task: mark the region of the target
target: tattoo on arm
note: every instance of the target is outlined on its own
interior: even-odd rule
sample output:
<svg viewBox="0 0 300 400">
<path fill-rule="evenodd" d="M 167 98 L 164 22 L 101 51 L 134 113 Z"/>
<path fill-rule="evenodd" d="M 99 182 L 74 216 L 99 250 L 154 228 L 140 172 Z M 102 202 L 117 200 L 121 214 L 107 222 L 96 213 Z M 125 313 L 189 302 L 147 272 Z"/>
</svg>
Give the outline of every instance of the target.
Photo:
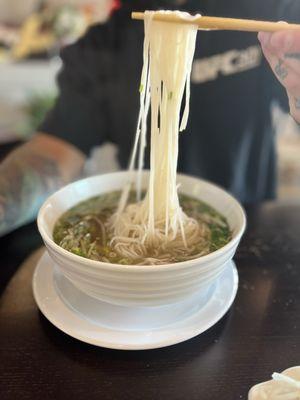
<svg viewBox="0 0 300 400">
<path fill-rule="evenodd" d="M 288 59 L 294 59 L 300 61 L 300 51 L 299 53 L 297 52 L 293 53 L 286 53 L 284 57 Z"/>
<path fill-rule="evenodd" d="M 21 148 L 10 155 L 0 166 L 0 236 L 34 219 L 40 206 L 47 196 L 64 184 L 59 167 L 55 160 L 37 153 L 33 153 Z"/>
<path fill-rule="evenodd" d="M 274 70 L 277 76 L 282 80 L 283 80 L 287 77 L 288 73 L 287 69 L 283 66 L 283 60 L 281 59 L 280 58 L 277 65 L 276 65 Z"/>
</svg>

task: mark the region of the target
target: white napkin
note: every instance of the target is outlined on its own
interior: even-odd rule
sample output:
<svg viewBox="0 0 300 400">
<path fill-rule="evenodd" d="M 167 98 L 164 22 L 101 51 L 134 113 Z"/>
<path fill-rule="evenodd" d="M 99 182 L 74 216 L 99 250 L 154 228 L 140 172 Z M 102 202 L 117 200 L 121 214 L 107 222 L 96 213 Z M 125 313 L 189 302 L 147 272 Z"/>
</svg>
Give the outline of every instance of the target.
<svg viewBox="0 0 300 400">
<path fill-rule="evenodd" d="M 300 400 L 300 366 L 296 366 L 288 369 L 280 373 L 274 373 L 272 376 L 273 379 L 253 386 L 249 392 L 248 400 Z"/>
</svg>

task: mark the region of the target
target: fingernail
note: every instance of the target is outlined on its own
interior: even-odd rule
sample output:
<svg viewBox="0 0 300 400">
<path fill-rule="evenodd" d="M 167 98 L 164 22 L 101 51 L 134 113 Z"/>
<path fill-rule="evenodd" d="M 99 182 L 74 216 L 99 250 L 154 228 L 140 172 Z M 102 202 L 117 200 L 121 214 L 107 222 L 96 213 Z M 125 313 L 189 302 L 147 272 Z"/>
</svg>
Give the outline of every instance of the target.
<svg viewBox="0 0 300 400">
<path fill-rule="evenodd" d="M 270 43 L 273 48 L 283 51 L 289 50 L 291 47 L 293 43 L 293 37 L 292 33 L 288 32 L 277 32 L 272 35 Z"/>
</svg>

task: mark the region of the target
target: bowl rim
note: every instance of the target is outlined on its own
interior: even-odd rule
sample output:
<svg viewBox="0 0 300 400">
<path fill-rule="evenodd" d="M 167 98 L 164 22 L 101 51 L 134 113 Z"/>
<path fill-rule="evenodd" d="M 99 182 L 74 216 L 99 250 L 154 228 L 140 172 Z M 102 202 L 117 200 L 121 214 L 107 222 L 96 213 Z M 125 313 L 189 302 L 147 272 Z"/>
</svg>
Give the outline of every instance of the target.
<svg viewBox="0 0 300 400">
<path fill-rule="evenodd" d="M 63 248 L 54 242 L 53 237 L 50 237 L 43 226 L 43 217 L 46 211 L 46 207 L 53 197 L 58 195 L 66 189 L 75 184 L 85 181 L 92 180 L 96 178 L 111 176 L 123 174 L 125 175 L 134 173 L 135 171 L 123 170 L 104 174 L 99 174 L 77 180 L 64 186 L 48 197 L 42 205 L 38 213 L 37 222 L 38 229 L 44 241 L 48 244 L 62 256 L 70 259 L 74 262 L 82 264 L 83 263 L 90 267 L 98 270 L 101 265 L 101 268 L 106 270 L 123 271 L 127 270 L 135 272 L 144 272 L 163 271 L 173 269 L 184 269 L 193 266 L 201 261 L 203 264 L 216 258 L 221 254 L 232 248 L 239 241 L 246 229 L 246 214 L 244 209 L 237 199 L 230 193 L 220 186 L 207 180 L 191 175 L 181 173 L 177 173 L 177 177 L 191 178 L 214 187 L 227 195 L 234 204 L 241 217 L 241 225 L 235 235 L 227 244 L 216 250 L 206 255 L 189 260 L 174 263 L 150 265 L 136 265 L 134 264 L 128 265 L 109 263 L 89 259 L 75 254 Z M 148 173 L 150 170 L 143 170 L 143 173 Z"/>
</svg>

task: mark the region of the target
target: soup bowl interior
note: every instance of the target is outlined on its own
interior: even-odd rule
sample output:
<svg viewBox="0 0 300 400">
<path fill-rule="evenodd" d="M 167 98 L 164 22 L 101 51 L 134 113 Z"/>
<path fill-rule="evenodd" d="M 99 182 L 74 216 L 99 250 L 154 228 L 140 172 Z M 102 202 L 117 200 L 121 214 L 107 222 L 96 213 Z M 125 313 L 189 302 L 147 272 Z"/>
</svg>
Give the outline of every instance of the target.
<svg viewBox="0 0 300 400">
<path fill-rule="evenodd" d="M 186 301 L 196 295 L 207 292 L 232 258 L 235 252 L 246 225 L 245 213 L 239 203 L 230 194 L 213 184 L 194 177 L 178 174 L 179 192 L 208 203 L 226 218 L 232 232 L 232 238 L 226 245 L 214 252 L 199 258 L 174 264 L 158 265 L 153 266 L 119 265 L 90 260 L 73 254 L 63 249 L 54 242 L 52 234 L 56 222 L 62 214 L 80 202 L 92 197 L 113 191 L 122 189 L 126 181 L 133 181 L 136 174 L 125 171 L 97 176 L 81 180 L 66 186 L 48 198 L 40 210 L 38 217 L 38 227 L 49 254 L 56 266 L 56 272 L 60 274 L 85 295 L 100 301 L 120 306 L 150 307 L 165 306 Z M 147 188 L 149 172 L 144 170 L 143 174 L 142 187 Z"/>
</svg>

